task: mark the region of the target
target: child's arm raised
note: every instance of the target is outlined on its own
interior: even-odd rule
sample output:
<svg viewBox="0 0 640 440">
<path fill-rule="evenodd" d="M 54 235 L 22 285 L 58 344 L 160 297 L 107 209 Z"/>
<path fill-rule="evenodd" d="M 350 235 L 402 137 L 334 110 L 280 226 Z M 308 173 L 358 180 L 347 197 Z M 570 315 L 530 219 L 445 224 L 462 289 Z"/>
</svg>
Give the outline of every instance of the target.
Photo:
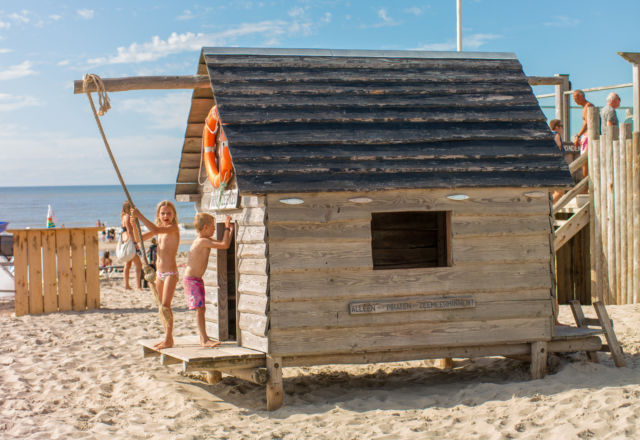
<svg viewBox="0 0 640 440">
<path fill-rule="evenodd" d="M 150 231 L 144 234 L 143 235 L 143 240 L 146 240 L 151 237 L 158 234 L 175 232 L 179 230 L 178 225 L 174 224 L 167 226 L 160 226 L 153 223 L 146 218 L 136 207 L 131 210 L 131 215 L 134 219 L 139 218 L 142 222 Z"/>
<path fill-rule="evenodd" d="M 227 217 L 227 220 L 225 222 L 225 230 L 222 241 L 209 238 L 203 240 L 202 245 L 209 248 L 222 249 L 228 249 L 230 245 L 232 236 L 234 229 L 235 225 L 230 223 L 230 217 Z"/>
</svg>

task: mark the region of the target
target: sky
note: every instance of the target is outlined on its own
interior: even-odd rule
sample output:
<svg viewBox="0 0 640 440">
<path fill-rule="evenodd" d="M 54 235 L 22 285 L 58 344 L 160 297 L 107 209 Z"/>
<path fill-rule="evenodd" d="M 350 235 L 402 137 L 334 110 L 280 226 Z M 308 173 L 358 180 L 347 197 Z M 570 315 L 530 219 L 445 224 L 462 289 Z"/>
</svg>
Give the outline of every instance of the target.
<svg viewBox="0 0 640 440">
<path fill-rule="evenodd" d="M 251 0 L 183 1 L 111 0 L 107 2 L 0 0 L 0 186 L 33 186 L 118 184 L 85 95 L 73 95 L 73 82 L 92 72 L 104 78 L 146 75 L 195 75 L 202 46 L 456 51 L 456 0 L 256 1 Z M 574 89 L 632 82 L 631 65 L 617 55 L 618 51 L 640 52 L 640 34 L 637 30 L 640 0 L 598 1 L 590 0 L 462 0 L 463 51 L 513 52 L 519 59 L 527 76 L 552 76 L 557 73 L 568 73 Z M 190 103 L 191 91 L 170 91 L 134 91 L 109 93 L 112 108 L 101 121 L 127 184 L 175 183 Z M 587 95 L 595 105 L 603 106 L 607 92 Z M 631 89 L 621 89 L 622 106 L 631 105 Z M 552 92 L 551 87 L 534 87 L 535 94 Z M 553 98 L 540 103 L 553 106 Z M 545 109 L 548 115 L 553 116 L 553 109 Z"/>
</svg>

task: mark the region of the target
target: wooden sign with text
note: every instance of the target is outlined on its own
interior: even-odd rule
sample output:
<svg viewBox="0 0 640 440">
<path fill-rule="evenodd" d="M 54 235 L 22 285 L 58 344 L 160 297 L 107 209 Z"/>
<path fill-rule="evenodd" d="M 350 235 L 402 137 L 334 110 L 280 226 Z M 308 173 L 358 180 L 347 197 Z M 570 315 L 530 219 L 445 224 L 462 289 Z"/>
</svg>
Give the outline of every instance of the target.
<svg viewBox="0 0 640 440">
<path fill-rule="evenodd" d="M 349 314 L 362 314 L 385 313 L 415 311 L 444 310 L 450 309 L 471 308 L 475 307 L 475 301 L 473 295 L 462 295 L 460 296 L 428 297 L 396 299 L 392 300 L 378 300 L 353 302 L 349 303 Z"/>
</svg>

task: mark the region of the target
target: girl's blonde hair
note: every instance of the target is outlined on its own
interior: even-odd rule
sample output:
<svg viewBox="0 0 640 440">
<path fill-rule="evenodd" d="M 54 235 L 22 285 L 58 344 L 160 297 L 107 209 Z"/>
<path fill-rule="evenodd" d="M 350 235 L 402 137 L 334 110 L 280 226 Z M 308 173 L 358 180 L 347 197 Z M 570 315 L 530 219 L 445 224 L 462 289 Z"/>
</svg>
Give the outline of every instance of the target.
<svg viewBox="0 0 640 440">
<path fill-rule="evenodd" d="M 121 216 L 126 215 L 130 215 L 130 212 L 132 208 L 130 202 L 128 201 L 124 201 L 126 202 L 123 202 L 121 213 Z"/>
<path fill-rule="evenodd" d="M 167 200 L 165 200 L 158 203 L 156 210 L 156 217 L 155 222 L 158 226 L 162 225 L 162 221 L 159 217 L 159 215 L 161 208 L 166 206 L 170 208 L 172 211 L 174 216 L 172 221 L 171 224 L 177 225 L 178 223 L 178 218 L 176 209 L 174 205 L 171 201 Z"/>
</svg>

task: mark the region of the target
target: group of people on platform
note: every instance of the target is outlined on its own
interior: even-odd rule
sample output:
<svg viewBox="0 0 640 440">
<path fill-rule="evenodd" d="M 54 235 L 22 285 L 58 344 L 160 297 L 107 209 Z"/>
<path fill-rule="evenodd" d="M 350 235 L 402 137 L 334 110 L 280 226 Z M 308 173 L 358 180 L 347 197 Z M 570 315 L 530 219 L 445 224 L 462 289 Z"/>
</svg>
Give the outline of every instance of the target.
<svg viewBox="0 0 640 440">
<path fill-rule="evenodd" d="M 164 339 L 154 346 L 158 349 L 173 347 L 173 315 L 171 305 L 179 275 L 176 261 L 180 238 L 176 208 L 171 201 L 165 200 L 157 205 L 155 222 L 151 222 L 136 208 L 127 201 L 123 203 L 121 214 L 122 240 L 135 243 L 136 253 L 124 265 L 124 281 L 126 290 L 130 289 L 129 274 L 131 266 L 135 266 L 136 287 L 140 290 L 141 284 L 142 254 L 136 243 L 153 238 L 152 244 L 149 248 L 149 263 L 156 271 L 155 287 L 159 295 L 165 333 Z M 205 326 L 205 292 L 203 276 L 207 269 L 210 249 L 229 249 L 235 225 L 231 223 L 231 217 L 226 218 L 222 240 L 212 239 L 216 226 L 214 217 L 207 213 L 198 213 L 194 220 L 194 226 L 198 235 L 191 245 L 183 279 L 183 283 L 188 306 L 190 310 L 196 310 L 196 320 L 200 335 L 200 342 L 203 347 L 215 347 L 221 342 L 208 338 Z M 135 226 L 136 219 L 138 218 L 149 230 L 140 237 Z"/>
<path fill-rule="evenodd" d="M 578 89 L 573 91 L 572 96 L 575 103 L 582 107 L 582 125 L 575 137 L 572 143 L 563 141 L 562 134 L 563 122 L 558 119 L 553 119 L 549 121 L 549 126 L 554 135 L 554 139 L 559 149 L 563 152 L 565 161 L 570 163 L 577 159 L 579 155 L 587 152 L 588 148 L 588 143 L 587 128 L 588 130 L 587 116 L 588 108 L 594 105 L 587 100 L 583 91 Z M 601 132 L 605 132 L 607 127 L 614 127 L 616 130 L 619 126 L 619 121 L 615 110 L 620 106 L 621 100 L 617 93 L 611 92 L 607 97 L 607 104 L 600 110 Z M 588 176 L 588 165 L 585 163 L 582 168 L 581 178 Z M 556 191 L 553 195 L 553 201 L 556 202 L 562 195 L 563 191 Z"/>
</svg>

